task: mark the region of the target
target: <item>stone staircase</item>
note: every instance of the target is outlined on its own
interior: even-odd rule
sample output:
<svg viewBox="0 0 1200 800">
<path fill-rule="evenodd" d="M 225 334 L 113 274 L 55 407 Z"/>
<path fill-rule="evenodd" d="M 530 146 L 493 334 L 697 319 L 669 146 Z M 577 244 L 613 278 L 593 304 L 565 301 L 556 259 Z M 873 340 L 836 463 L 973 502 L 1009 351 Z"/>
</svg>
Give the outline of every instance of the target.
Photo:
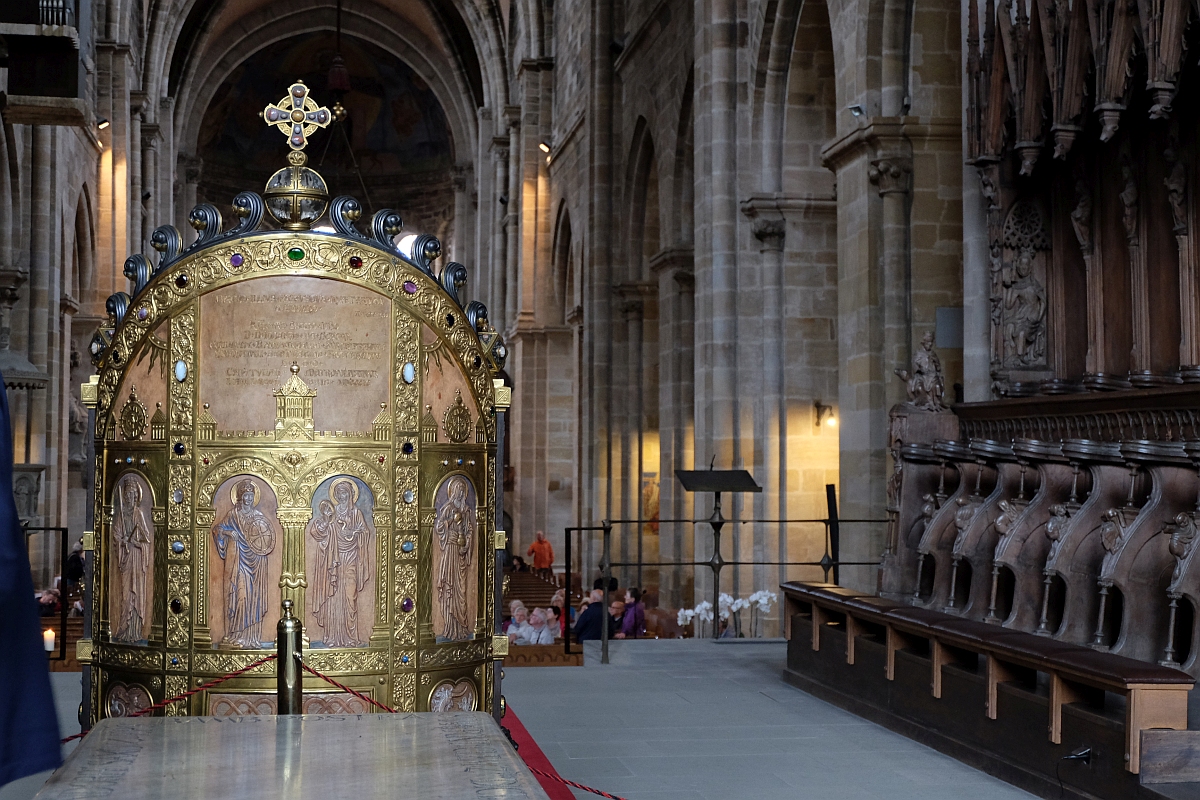
<svg viewBox="0 0 1200 800">
<path fill-rule="evenodd" d="M 506 619 L 509 615 L 508 611 L 510 602 L 514 600 L 521 600 L 530 611 L 536 607 L 544 608 L 548 606 L 556 591 L 561 587 L 556 583 L 529 572 L 512 572 L 505 575 L 509 583 L 503 599 L 503 614 Z"/>
</svg>

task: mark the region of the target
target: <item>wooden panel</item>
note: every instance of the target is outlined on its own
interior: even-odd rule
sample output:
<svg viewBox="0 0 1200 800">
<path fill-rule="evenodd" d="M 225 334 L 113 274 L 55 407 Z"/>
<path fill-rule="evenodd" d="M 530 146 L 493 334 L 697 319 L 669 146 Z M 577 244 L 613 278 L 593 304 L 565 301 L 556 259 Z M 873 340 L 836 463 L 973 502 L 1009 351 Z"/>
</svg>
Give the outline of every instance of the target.
<svg viewBox="0 0 1200 800">
<path fill-rule="evenodd" d="M 998 719 L 997 697 L 999 684 L 1014 680 L 1013 672 L 1005 665 L 990 654 L 986 658 L 986 677 L 987 685 L 986 716 L 990 719 Z"/>
<path fill-rule="evenodd" d="M 1056 745 L 1061 743 L 1061 730 L 1062 706 L 1079 701 L 1081 697 L 1080 693 L 1071 685 L 1055 673 L 1050 673 L 1049 709 L 1049 740 Z"/>
<path fill-rule="evenodd" d="M 1200 782 L 1200 731 L 1178 730 L 1142 730 L 1140 734 L 1140 780 L 1142 784 L 1194 782 Z"/>
<path fill-rule="evenodd" d="M 1182 730 L 1187 728 L 1187 691 L 1176 687 L 1166 687 L 1155 685 L 1133 685 L 1129 687 L 1126 714 L 1126 751 L 1127 767 L 1131 773 L 1138 773 L 1140 768 L 1140 734 L 1143 729 L 1160 728 Z"/>
</svg>

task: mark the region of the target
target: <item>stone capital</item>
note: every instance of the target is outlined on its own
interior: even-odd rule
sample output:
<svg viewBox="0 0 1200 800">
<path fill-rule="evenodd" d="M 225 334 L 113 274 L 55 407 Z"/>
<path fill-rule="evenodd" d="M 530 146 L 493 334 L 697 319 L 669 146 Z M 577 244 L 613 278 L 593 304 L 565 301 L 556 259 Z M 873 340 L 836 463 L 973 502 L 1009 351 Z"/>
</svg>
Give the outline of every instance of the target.
<svg viewBox="0 0 1200 800">
<path fill-rule="evenodd" d="M 906 193 L 911 189 L 912 159 L 906 156 L 891 155 L 871 160 L 868 175 L 870 182 L 877 187 L 880 197 L 893 193 Z"/>
<path fill-rule="evenodd" d="M 761 217 L 753 220 L 751 224 L 751 232 L 762 243 L 764 251 L 772 251 L 779 252 L 783 250 L 786 231 L 786 221 L 781 218 L 765 218 Z"/>
</svg>

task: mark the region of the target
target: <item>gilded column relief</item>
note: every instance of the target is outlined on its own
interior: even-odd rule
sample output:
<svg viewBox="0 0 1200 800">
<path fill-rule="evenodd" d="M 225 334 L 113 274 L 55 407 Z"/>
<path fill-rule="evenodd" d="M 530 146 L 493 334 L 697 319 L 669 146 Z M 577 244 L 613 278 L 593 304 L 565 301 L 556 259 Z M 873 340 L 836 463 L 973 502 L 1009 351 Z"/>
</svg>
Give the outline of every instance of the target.
<svg viewBox="0 0 1200 800">
<path fill-rule="evenodd" d="M 114 577 L 110 596 L 114 599 L 111 613 L 113 641 L 136 642 L 146 640 L 150 616 L 151 577 L 153 573 L 153 553 L 154 527 L 152 521 L 152 493 L 146 479 L 138 473 L 130 472 L 120 478 L 114 491 L 113 506 L 112 539 L 113 544 L 111 569 Z"/>
<path fill-rule="evenodd" d="M 439 487 L 434 497 L 435 586 L 436 600 L 433 611 L 433 628 L 438 641 L 460 641 L 474 638 L 474 623 L 477 605 L 474 552 L 477 540 L 476 491 L 469 478 L 459 473 L 448 477 Z"/>
<path fill-rule="evenodd" d="M 375 577 L 376 532 L 373 525 L 374 499 L 369 488 L 359 479 L 346 475 L 338 475 L 327 479 L 318 486 L 312 498 L 313 514 L 305 530 L 309 565 L 308 570 L 311 619 L 317 624 L 309 629 L 312 640 L 330 647 L 362 647 L 368 644 L 374 618 L 373 590 Z"/>
<path fill-rule="evenodd" d="M 213 638 L 223 646 L 257 648 L 274 639 L 274 631 L 263 624 L 266 617 L 278 615 L 273 609 L 278 604 L 269 590 L 275 585 L 279 574 L 279 549 L 282 533 L 276 514 L 277 500 L 274 492 L 261 478 L 241 474 L 224 482 L 214 497 L 217 521 L 211 530 L 215 558 L 211 562 L 218 589 L 216 593 L 224 614 L 213 614 Z"/>
</svg>

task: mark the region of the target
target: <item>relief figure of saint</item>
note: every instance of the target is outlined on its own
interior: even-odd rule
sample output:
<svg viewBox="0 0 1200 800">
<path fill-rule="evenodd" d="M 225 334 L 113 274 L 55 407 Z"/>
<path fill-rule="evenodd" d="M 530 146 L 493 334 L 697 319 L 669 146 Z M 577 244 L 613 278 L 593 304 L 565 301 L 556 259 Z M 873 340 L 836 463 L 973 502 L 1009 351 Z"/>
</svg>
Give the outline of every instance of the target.
<svg viewBox="0 0 1200 800">
<path fill-rule="evenodd" d="M 435 632 L 449 641 L 470 639 L 474 626 L 471 618 L 468 593 L 476 589 L 469 585 L 475 540 L 476 516 L 473 488 L 467 478 L 457 474 L 448 480 L 444 502 L 437 508 L 434 529 L 435 538 L 441 551 L 441 558 L 436 578 L 437 600 L 441 614 L 443 630 Z"/>
<path fill-rule="evenodd" d="M 321 638 L 327 647 L 356 647 L 368 644 L 369 628 L 360 635 L 358 623 L 358 599 L 373 575 L 370 552 L 373 533 L 357 503 L 360 491 L 357 482 L 347 477 L 335 479 L 329 488 L 328 500 L 322 499 L 306 530 L 317 550 L 312 588 L 312 608 L 315 619 L 324 632 Z"/>
<path fill-rule="evenodd" d="M 220 644 L 246 648 L 262 647 L 262 621 L 267 609 L 268 557 L 275 547 L 275 534 L 265 515 L 258 508 L 259 490 L 254 481 L 247 479 L 237 482 L 231 492 L 234 507 L 211 529 L 218 557 L 225 562 L 225 579 L 224 584 L 226 631 Z"/>
<path fill-rule="evenodd" d="M 137 476 L 131 473 L 122 477 L 117 485 L 112 527 L 112 534 L 118 571 L 120 575 L 120 611 L 114 622 L 113 640 L 133 643 L 145 639 L 145 623 L 149 616 L 150 601 L 149 594 L 150 564 L 152 551 L 153 527 L 148 510 L 142 483 Z"/>
</svg>

